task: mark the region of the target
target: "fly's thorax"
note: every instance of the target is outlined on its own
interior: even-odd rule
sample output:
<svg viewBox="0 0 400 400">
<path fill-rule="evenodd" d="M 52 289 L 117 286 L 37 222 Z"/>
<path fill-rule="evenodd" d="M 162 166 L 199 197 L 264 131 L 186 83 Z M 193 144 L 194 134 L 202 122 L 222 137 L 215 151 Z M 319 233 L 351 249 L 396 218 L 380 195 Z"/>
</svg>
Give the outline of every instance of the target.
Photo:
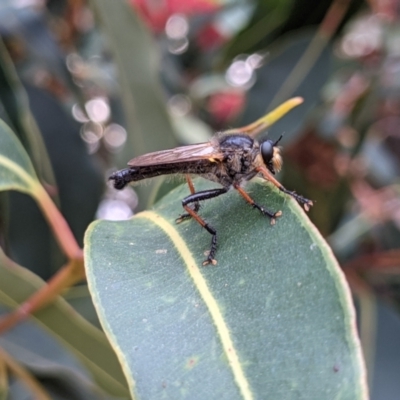
<svg viewBox="0 0 400 400">
<path fill-rule="evenodd" d="M 224 164 L 228 174 L 233 177 L 237 175 L 246 175 L 254 169 L 254 161 L 258 153 L 254 148 L 249 149 L 238 149 L 234 151 L 227 153 Z"/>
<path fill-rule="evenodd" d="M 255 140 L 249 136 L 244 134 L 228 134 L 230 135 L 219 134 L 217 137 L 219 144 L 220 149 L 222 152 L 227 151 L 251 151 L 254 146 Z"/>
<path fill-rule="evenodd" d="M 230 169 L 232 174 L 237 173 L 244 172 L 243 169 L 249 167 L 254 157 L 253 156 L 257 142 L 252 138 L 247 135 L 241 134 L 231 134 L 227 135 L 218 135 L 219 146 L 219 150 L 224 156 L 224 162 L 226 165 L 229 172 Z"/>
</svg>

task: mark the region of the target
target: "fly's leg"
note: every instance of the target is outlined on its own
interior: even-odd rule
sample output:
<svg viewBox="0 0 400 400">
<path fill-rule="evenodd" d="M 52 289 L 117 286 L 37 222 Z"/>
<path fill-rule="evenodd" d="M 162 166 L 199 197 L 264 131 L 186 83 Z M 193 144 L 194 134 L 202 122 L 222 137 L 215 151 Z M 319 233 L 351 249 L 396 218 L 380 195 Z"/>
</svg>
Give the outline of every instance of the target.
<svg viewBox="0 0 400 400">
<path fill-rule="evenodd" d="M 188 196 L 182 200 L 182 205 L 189 215 L 194 219 L 204 228 L 212 235 L 211 245 L 209 253 L 206 260 L 203 263 L 203 265 L 212 264 L 216 266 L 217 262 L 214 258 L 217 246 L 217 232 L 212 226 L 207 223 L 198 215 L 196 211 L 188 205 L 192 203 L 196 204 L 200 201 L 210 199 L 226 193 L 228 189 L 222 188 L 212 189 L 194 193 Z"/>
<path fill-rule="evenodd" d="M 311 200 L 310 200 L 296 193 L 297 192 L 287 190 L 282 184 L 279 188 L 282 192 L 289 195 L 295 199 L 299 204 L 303 205 L 304 209 L 307 211 L 309 211 L 311 205 L 312 207 L 313 203 Z"/>
<path fill-rule="evenodd" d="M 310 207 L 313 206 L 313 202 L 310 200 L 300 195 L 293 191 L 290 191 L 287 189 L 278 181 L 276 179 L 266 168 L 262 167 L 261 166 L 258 170 L 263 176 L 264 178 L 274 184 L 278 189 L 284 193 L 289 195 L 295 199 L 299 204 L 303 205 L 304 209 L 309 212 Z"/>
<path fill-rule="evenodd" d="M 190 175 L 186 174 L 185 177 L 190 190 L 191 194 L 195 194 L 195 190 L 192 179 L 191 179 Z M 186 213 L 179 215 L 179 217 L 174 221 L 178 224 L 185 220 L 191 218 L 191 216 L 189 213 Z M 191 209 L 197 213 L 198 212 L 200 208 L 200 204 L 199 201 L 196 201 Z"/>
<path fill-rule="evenodd" d="M 256 208 L 264 215 L 269 217 L 270 219 L 271 225 L 274 225 L 276 221 L 276 218 L 281 216 L 283 212 L 279 211 L 275 212 L 275 213 L 258 204 L 249 196 L 247 192 L 243 190 L 240 186 L 235 184 L 234 187 L 249 204 Z"/>
</svg>

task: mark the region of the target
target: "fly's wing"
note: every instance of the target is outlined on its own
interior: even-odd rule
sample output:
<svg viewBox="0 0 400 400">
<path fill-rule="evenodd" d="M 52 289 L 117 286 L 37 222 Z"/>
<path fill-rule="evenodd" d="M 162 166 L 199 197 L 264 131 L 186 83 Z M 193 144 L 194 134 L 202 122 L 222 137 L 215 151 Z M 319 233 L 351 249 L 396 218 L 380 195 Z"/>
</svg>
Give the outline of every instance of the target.
<svg viewBox="0 0 400 400">
<path fill-rule="evenodd" d="M 184 146 L 183 146 L 172 149 L 154 152 L 139 156 L 129 161 L 127 165 L 134 167 L 139 167 L 172 164 L 178 164 L 198 161 L 207 159 L 211 162 L 221 161 L 223 158 L 223 154 L 210 142 Z"/>
</svg>

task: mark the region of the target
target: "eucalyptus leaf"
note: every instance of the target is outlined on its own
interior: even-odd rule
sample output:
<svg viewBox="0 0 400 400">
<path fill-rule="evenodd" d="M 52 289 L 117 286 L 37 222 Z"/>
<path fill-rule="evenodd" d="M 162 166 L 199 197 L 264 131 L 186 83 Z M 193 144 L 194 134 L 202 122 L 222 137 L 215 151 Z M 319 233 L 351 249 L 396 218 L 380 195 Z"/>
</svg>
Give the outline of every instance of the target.
<svg viewBox="0 0 400 400">
<path fill-rule="evenodd" d="M 34 187 L 38 184 L 37 178 L 32 164 L 26 152 L 17 138 L 8 126 L 4 122 L 0 120 L 0 190 L 17 190 L 26 193 L 31 193 L 34 191 Z"/>
<path fill-rule="evenodd" d="M 90 3 L 100 21 L 100 25 L 109 39 L 118 69 L 118 77 L 120 85 L 122 102 L 128 130 L 128 138 L 127 143 L 120 155 L 123 164 L 133 157 L 153 151 L 175 147 L 176 143 L 174 129 L 167 111 L 164 97 L 159 78 L 160 56 L 157 45 L 144 25 L 135 13 L 131 4 L 124 0 L 117 1 L 111 0 L 92 0 Z M 146 204 L 152 190 L 149 186 L 138 187 L 140 202 L 139 207 L 143 208 Z"/>
<path fill-rule="evenodd" d="M 31 321 L 25 321 L 0 337 L 0 348 L 5 351 L 17 363 L 22 367 L 27 369 L 43 390 L 49 394 L 49 398 L 56 400 L 60 399 L 79 400 L 96 400 L 101 399 L 108 400 L 112 398 L 102 391 L 94 383 L 91 376 L 67 348 L 41 328 Z M 9 399 L 31 399 L 35 398 L 21 377 L 16 377 L 10 373 L 8 381 Z M 6 310 L 0 307 L 0 315 Z"/>
<path fill-rule="evenodd" d="M 1 38 L 0 41 L 0 101 L 2 105 L 2 113 L 7 121 L 13 128 L 15 132 L 31 159 L 40 177 L 50 184 L 54 184 L 54 178 L 51 165 L 43 139 L 29 107 L 29 103 L 27 95 L 23 86 L 20 81 L 13 64 Z"/>
<path fill-rule="evenodd" d="M 255 200 L 275 211 L 282 210 L 283 214 L 272 227 L 265 217 L 246 205 L 240 195 L 233 191 L 203 204 L 200 213 L 218 232 L 217 266 L 203 267 L 204 253 L 210 246 L 210 235 L 194 221 L 188 220 L 176 226 L 175 219 L 181 212 L 180 200 L 190 192 L 186 186 L 178 187 L 160 201 L 153 210 L 140 213 L 131 220 L 122 222 L 98 221 L 89 226 L 85 239 L 85 255 L 88 282 L 101 323 L 119 358 L 131 388 L 132 397 L 139 399 L 181 398 L 200 399 L 253 399 L 260 398 L 283 399 L 367 399 L 365 370 L 355 326 L 355 317 L 350 293 L 343 276 L 329 248 L 297 203 L 268 186 L 253 181 L 247 188 Z M 195 179 L 196 190 L 210 188 L 212 183 Z"/>
<path fill-rule="evenodd" d="M 55 339 L 62 344 L 65 354 L 69 354 L 69 349 L 82 362 L 91 373 L 100 388 L 116 396 L 127 396 L 126 383 L 117 360 L 110 346 L 103 333 L 79 316 L 63 299 L 59 298 L 49 306 L 33 315 L 30 322 L 18 327 L 2 338 L 9 341 L 10 347 L 23 333 L 25 337 L 25 350 L 20 348 L 20 358 L 28 357 L 26 353 L 33 352 L 46 353 L 51 342 Z M 43 280 L 28 270 L 17 265 L 7 258 L 0 249 L 0 304 L 7 307 L 16 308 L 46 284 Z M 38 342 L 33 339 L 33 332 L 41 337 L 41 343 L 47 342 L 48 346 L 38 347 Z M 35 324 L 45 328 L 45 332 L 39 333 L 40 329 Z M 7 347 L 4 341 L 1 345 Z M 54 360 L 54 354 L 49 361 Z M 43 336 L 47 337 L 46 341 Z"/>
</svg>

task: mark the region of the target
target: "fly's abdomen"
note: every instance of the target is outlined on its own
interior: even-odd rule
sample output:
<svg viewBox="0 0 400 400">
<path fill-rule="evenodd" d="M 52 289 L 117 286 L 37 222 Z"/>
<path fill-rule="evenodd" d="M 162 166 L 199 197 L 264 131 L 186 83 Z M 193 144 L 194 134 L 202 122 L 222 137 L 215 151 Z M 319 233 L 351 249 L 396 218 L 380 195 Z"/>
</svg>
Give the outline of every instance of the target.
<svg viewBox="0 0 400 400">
<path fill-rule="evenodd" d="M 130 182 L 135 182 L 154 177 L 162 175 L 177 174 L 207 174 L 214 168 L 214 164 L 208 160 L 198 160 L 194 162 L 186 162 L 163 164 L 140 166 L 136 167 L 134 166 L 116 172 L 111 175 L 109 179 L 114 181 L 113 184 L 116 189 L 121 190 Z"/>
<path fill-rule="evenodd" d="M 113 180 L 113 185 L 115 189 L 122 190 L 129 182 L 137 180 L 141 180 L 139 179 L 135 179 L 137 176 L 137 168 L 128 168 L 116 172 L 112 174 L 109 178 L 109 180 Z"/>
</svg>

